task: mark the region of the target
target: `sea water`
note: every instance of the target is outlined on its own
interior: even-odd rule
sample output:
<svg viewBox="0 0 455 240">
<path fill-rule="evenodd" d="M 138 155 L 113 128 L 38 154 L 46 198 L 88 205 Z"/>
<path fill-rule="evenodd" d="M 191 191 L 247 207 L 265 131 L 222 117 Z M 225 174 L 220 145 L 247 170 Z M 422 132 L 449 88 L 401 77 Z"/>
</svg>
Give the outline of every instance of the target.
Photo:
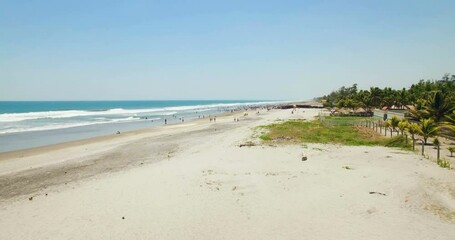
<svg viewBox="0 0 455 240">
<path fill-rule="evenodd" d="M 169 124 L 201 118 L 205 116 L 214 115 L 230 110 L 274 103 L 274 101 L 244 101 L 226 100 L 198 101 L 194 100 L 188 101 L 176 100 L 174 101 L 12 101 L 0 102 L 0 152 L 29 148 L 105 135 L 138 129 L 163 125 L 165 120 Z"/>
</svg>

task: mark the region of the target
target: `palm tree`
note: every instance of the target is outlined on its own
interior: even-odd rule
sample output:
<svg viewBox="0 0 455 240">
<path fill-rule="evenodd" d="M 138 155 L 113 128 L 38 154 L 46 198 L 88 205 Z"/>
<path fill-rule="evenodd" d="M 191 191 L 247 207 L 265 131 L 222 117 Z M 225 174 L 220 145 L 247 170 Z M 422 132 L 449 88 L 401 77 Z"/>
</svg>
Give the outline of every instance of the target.
<svg viewBox="0 0 455 240">
<path fill-rule="evenodd" d="M 427 114 L 424 110 L 424 106 L 426 103 L 426 101 L 422 99 L 419 99 L 414 102 L 413 108 L 408 109 L 408 113 L 411 119 L 415 120 L 419 120 L 423 118 L 429 118 L 428 113 Z"/>
<path fill-rule="evenodd" d="M 441 123 L 442 125 L 443 126 L 455 133 L 455 110 L 451 115 L 445 116 L 445 121 Z"/>
<path fill-rule="evenodd" d="M 373 105 L 371 95 L 369 91 L 367 90 L 361 90 L 357 95 L 357 99 L 362 107 L 368 112 L 370 112 Z"/>
<path fill-rule="evenodd" d="M 351 98 L 349 98 L 344 101 L 345 107 L 352 109 L 354 112 L 360 105 L 361 107 L 361 103 L 355 99 Z"/>
<path fill-rule="evenodd" d="M 427 139 L 430 137 L 436 136 L 440 128 L 434 120 L 430 118 L 431 119 L 421 119 L 418 131 L 420 135 L 424 138 L 424 144 L 427 144 Z"/>
<path fill-rule="evenodd" d="M 381 104 L 382 98 L 382 90 L 380 88 L 376 87 L 371 87 L 370 90 L 370 96 L 371 102 L 373 107 L 379 108 Z"/>
<path fill-rule="evenodd" d="M 424 106 L 423 107 L 423 114 L 434 119 L 437 123 L 441 122 L 444 118 L 452 113 L 455 109 L 455 105 L 449 101 L 449 98 L 444 94 L 440 91 L 437 91 L 433 96 L 426 101 Z"/>
<path fill-rule="evenodd" d="M 400 119 L 396 116 L 393 116 L 390 121 L 391 125 L 393 131 L 396 131 L 396 127 L 397 129 L 399 122 L 400 124 Z"/>
<path fill-rule="evenodd" d="M 388 106 L 386 107 L 391 108 L 396 102 L 396 95 L 394 90 L 389 87 L 385 87 L 383 91 L 382 104 L 384 106 Z"/>
<path fill-rule="evenodd" d="M 415 150 L 415 134 L 418 134 L 419 132 L 419 130 L 420 126 L 416 123 L 410 123 L 409 125 L 408 123 L 407 129 L 409 133 L 411 136 L 413 143 L 413 150 Z"/>
<path fill-rule="evenodd" d="M 401 133 L 401 135 L 403 135 L 409 123 L 408 123 L 407 119 L 402 119 L 398 124 L 397 126 Z"/>
<path fill-rule="evenodd" d="M 397 92 L 397 96 L 398 100 L 397 105 L 402 109 L 404 109 L 405 106 L 408 105 L 409 101 L 409 95 L 406 89 L 404 87 L 402 90 Z"/>
</svg>

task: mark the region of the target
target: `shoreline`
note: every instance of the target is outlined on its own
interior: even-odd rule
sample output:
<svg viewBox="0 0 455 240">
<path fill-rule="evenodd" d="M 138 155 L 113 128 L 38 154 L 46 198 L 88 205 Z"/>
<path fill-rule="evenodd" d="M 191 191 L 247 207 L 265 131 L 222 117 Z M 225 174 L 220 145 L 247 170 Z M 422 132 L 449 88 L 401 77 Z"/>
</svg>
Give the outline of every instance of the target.
<svg viewBox="0 0 455 240">
<path fill-rule="evenodd" d="M 38 131 L 22 132 L 3 135 L 0 135 L 0 143 L 10 144 L 15 142 L 19 142 L 28 136 L 33 135 L 35 140 L 30 143 L 18 147 L 13 145 L 8 148 L 11 150 L 6 150 L 0 151 L 0 154 L 5 153 L 49 146 L 73 142 L 83 141 L 88 139 L 109 136 L 120 130 L 121 133 L 125 133 L 165 126 L 164 119 L 152 122 L 145 120 L 131 122 L 117 123 L 96 124 L 84 126 Z M 167 125 L 182 124 L 179 120 L 174 119 L 170 115 Z M 199 120 L 204 118 L 191 118 L 185 119 L 185 123 Z M 228 111 L 222 111 L 215 114 L 221 116 L 231 113 Z M 43 142 L 43 138 L 47 138 L 50 136 L 52 138 L 56 138 L 56 140 L 47 140 Z M 241 110 L 234 110 L 237 112 Z M 30 139 L 24 139 L 28 141 Z"/>
<path fill-rule="evenodd" d="M 163 124 L 131 130 L 122 132 L 118 135 L 115 131 L 111 134 L 96 136 L 82 139 L 74 140 L 67 141 L 58 143 L 44 145 L 35 147 L 19 149 L 16 150 L 0 152 L 0 161 L 5 158 L 14 156 L 15 155 L 21 153 L 25 155 L 35 154 L 41 151 L 51 150 L 61 148 L 74 146 L 96 142 L 111 139 L 116 137 L 132 135 L 143 133 L 164 127 L 169 126 L 179 126 L 190 123 L 204 120 L 206 119 L 201 118 L 199 119 L 192 119 L 186 122 L 182 123 L 181 122 L 177 123 Z M 233 115 L 234 115 L 239 111 L 234 111 L 233 113 L 225 112 L 219 115 L 219 117 L 223 117 Z"/>
<path fill-rule="evenodd" d="M 128 167 L 140 162 L 136 161 L 128 162 L 119 161 L 115 164 L 107 162 L 111 155 L 117 154 L 122 155 L 124 148 L 129 146 L 142 148 L 136 142 L 151 139 L 155 140 L 150 144 L 158 152 L 148 153 L 153 155 L 167 155 L 175 150 L 163 148 L 163 141 L 173 145 L 180 144 L 191 140 L 194 134 L 201 132 L 209 133 L 212 128 L 216 130 L 229 129 L 229 124 L 244 125 L 255 116 L 256 110 L 248 110 L 249 116 L 243 116 L 244 111 L 225 112 L 217 117 L 217 122 L 209 122 L 208 118 L 195 119 L 191 121 L 158 126 L 150 128 L 145 128 L 121 133 L 62 143 L 32 148 L 0 153 L 0 199 L 7 199 L 22 195 L 13 189 L 28 189 L 23 193 L 31 193 L 47 187 L 47 185 L 56 185 L 67 183 L 67 179 L 72 177 L 67 174 L 75 169 L 75 178 L 70 181 L 76 181 L 100 174 L 112 171 L 113 165 L 120 171 L 124 167 Z M 99 165 L 100 168 L 95 171 L 88 169 L 82 169 L 86 164 L 93 165 Z M 26 185 L 30 183 L 28 178 L 34 178 L 39 182 L 44 181 L 44 183 Z M 240 117 L 241 122 L 233 122 L 232 116 Z M 58 179 L 55 181 L 48 181 L 48 177 Z M 160 156 L 158 160 L 151 162 L 162 161 L 164 157 Z"/>
<path fill-rule="evenodd" d="M 54 129 L 38 131 L 22 132 L 8 133 L 0 135 L 0 154 L 17 151 L 37 148 L 64 143 L 82 141 L 88 139 L 106 136 L 109 136 L 119 131 L 123 133 L 164 126 L 164 119 L 152 121 L 143 119 L 139 121 L 111 123 L 95 124 L 57 129 Z M 289 102 L 266 103 L 258 105 L 246 105 L 236 109 L 226 110 L 221 110 L 217 112 L 210 112 L 210 115 L 216 115 L 223 116 L 232 112 L 242 112 L 248 109 L 266 108 L 275 109 L 288 109 L 296 105 L 300 108 L 310 108 L 319 104 L 315 102 L 307 101 Z M 182 115 L 187 123 L 198 120 L 197 111 L 187 116 Z M 169 125 L 182 123 L 179 120 L 171 115 L 167 117 Z"/>
</svg>

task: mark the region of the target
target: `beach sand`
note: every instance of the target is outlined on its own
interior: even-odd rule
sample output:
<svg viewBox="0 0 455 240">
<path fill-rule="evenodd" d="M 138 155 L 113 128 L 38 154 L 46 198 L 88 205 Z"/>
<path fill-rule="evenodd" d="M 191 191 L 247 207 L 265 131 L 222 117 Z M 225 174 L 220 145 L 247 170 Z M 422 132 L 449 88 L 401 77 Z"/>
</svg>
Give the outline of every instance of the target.
<svg viewBox="0 0 455 240">
<path fill-rule="evenodd" d="M 395 149 L 380 147 L 353 147 L 317 144 L 297 145 L 259 145 L 248 147 L 238 147 L 250 141 L 258 141 L 254 136 L 260 134 L 257 126 L 292 118 L 312 119 L 320 111 L 315 109 L 300 109 L 292 115 L 290 110 L 252 111 L 246 116 L 241 113 L 217 118 L 217 123 L 209 123 L 209 118 L 182 124 L 172 125 L 40 148 L 0 154 L 0 239 L 231 239 L 455 239 L 455 171 L 442 168 L 416 154 Z M 234 122 L 234 117 L 240 117 L 240 122 Z M 308 161 L 302 161 L 302 156 L 308 156 Z"/>
</svg>

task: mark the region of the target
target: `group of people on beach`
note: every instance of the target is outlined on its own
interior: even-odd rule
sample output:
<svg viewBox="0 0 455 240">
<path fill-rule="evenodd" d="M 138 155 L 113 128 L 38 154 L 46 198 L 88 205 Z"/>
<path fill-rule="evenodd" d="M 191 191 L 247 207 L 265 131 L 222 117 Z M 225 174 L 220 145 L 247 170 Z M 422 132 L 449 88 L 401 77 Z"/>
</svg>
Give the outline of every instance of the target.
<svg viewBox="0 0 455 240">
<path fill-rule="evenodd" d="M 260 112 L 260 110 L 266 109 L 268 112 L 271 108 L 270 107 L 262 106 L 244 106 L 246 107 L 241 107 L 234 109 L 227 109 L 224 111 L 230 111 L 228 112 L 234 113 L 235 111 L 239 111 L 244 110 L 248 111 L 250 110 L 257 111 L 257 114 L 261 113 Z M 209 115 L 206 117 L 208 117 L 210 122 L 216 122 L 216 116 L 214 116 Z M 240 120 L 240 118 L 238 117 L 234 117 L 234 122 L 239 122 Z M 199 119 L 203 119 L 207 116 L 205 115 L 199 115 L 198 117 Z M 179 119 L 182 123 L 185 121 L 183 117 L 179 117 Z M 164 123 L 166 126 L 168 122 L 167 120 L 169 119 L 164 119 Z M 176 115 L 172 115 L 173 118 L 177 118 L 177 116 Z M 248 113 L 245 113 L 245 117 L 247 114 Z"/>
</svg>

